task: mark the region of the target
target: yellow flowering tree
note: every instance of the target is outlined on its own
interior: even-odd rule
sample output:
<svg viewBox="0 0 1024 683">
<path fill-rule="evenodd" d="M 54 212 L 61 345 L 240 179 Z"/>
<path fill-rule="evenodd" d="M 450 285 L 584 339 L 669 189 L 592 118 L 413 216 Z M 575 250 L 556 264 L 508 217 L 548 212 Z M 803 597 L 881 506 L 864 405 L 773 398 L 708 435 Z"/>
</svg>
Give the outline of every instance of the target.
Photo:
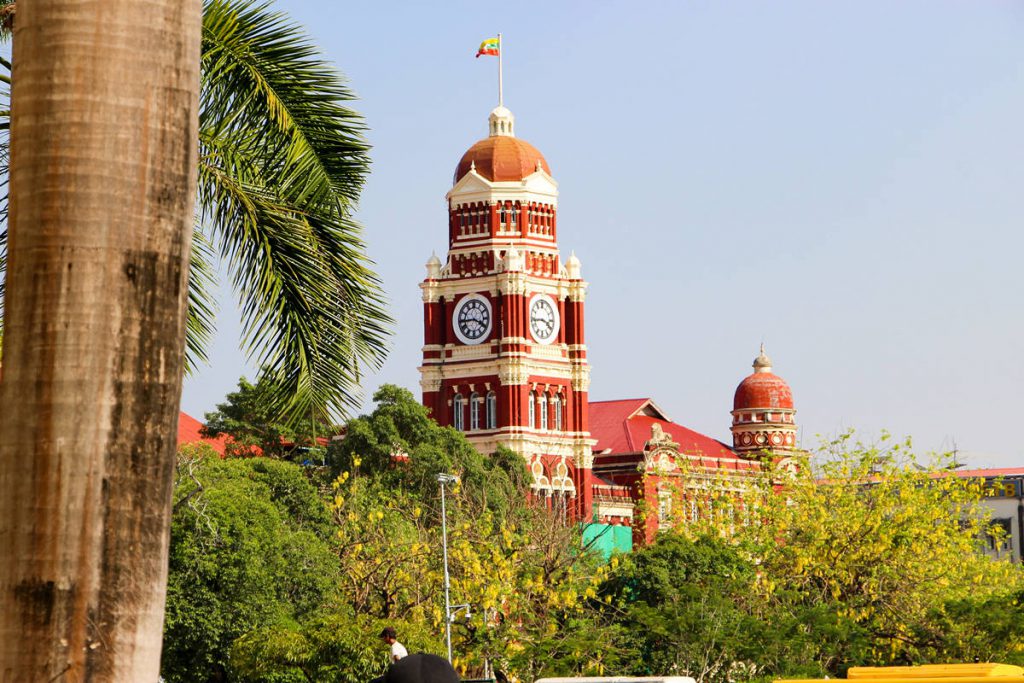
<svg viewBox="0 0 1024 683">
<path fill-rule="evenodd" d="M 986 628 L 976 619 L 969 630 L 951 628 L 951 613 L 965 620 L 972 606 L 993 600 L 1021 613 L 1016 600 L 1024 589 L 1022 567 L 988 557 L 980 552 L 987 535 L 1001 533 L 991 526 L 983 504 L 984 481 L 956 476 L 942 456 L 924 465 L 913 453 L 910 443 L 884 435 L 878 443 L 864 444 L 848 433 L 824 444 L 798 471 L 772 471 L 768 459 L 763 474 L 739 479 L 695 476 L 672 509 L 692 510 L 687 496 L 697 492 L 697 519 L 684 513 L 673 516 L 674 531 L 692 539 L 711 534 L 729 539 L 757 567 L 754 589 L 761 601 L 753 607 L 766 619 L 801 624 L 793 640 L 808 634 L 821 648 L 811 655 L 825 671 L 842 672 L 848 665 L 946 661 L 969 654 L 968 643 L 991 642 L 978 634 Z M 779 644 L 779 652 L 767 652 L 776 645 L 765 644 L 762 660 L 777 657 L 780 667 L 793 652 Z M 1023 642 L 1010 628 L 998 645 L 1011 654 L 1015 643 Z"/>
</svg>

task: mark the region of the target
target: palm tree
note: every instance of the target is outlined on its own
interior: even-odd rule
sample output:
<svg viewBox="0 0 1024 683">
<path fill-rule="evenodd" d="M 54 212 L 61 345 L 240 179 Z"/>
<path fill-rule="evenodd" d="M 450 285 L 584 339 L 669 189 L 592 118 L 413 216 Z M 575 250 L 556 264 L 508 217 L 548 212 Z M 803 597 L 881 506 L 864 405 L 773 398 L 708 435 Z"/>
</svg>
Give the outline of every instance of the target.
<svg viewBox="0 0 1024 683">
<path fill-rule="evenodd" d="M 384 359 L 389 323 L 377 275 L 372 271 L 352 212 L 369 168 L 362 118 L 344 104 L 354 98 L 333 67 L 323 62 L 302 30 L 265 4 L 254 5 L 246 0 L 206 0 L 203 7 L 197 215 L 190 271 L 186 366 L 188 372 L 206 360 L 206 350 L 215 326 L 215 260 L 224 260 L 243 313 L 244 348 L 263 370 L 270 384 L 277 387 L 275 407 L 286 424 L 338 418 L 359 405 L 358 389 L 361 367 L 378 367 Z M 0 106 L 0 166 L 6 160 L 6 107 Z M 0 298 L 5 264 L 6 232 L 0 226 Z M 0 33 L 6 12 L 11 0 L 0 0 Z M 3 69 L 7 64 L 0 61 L 0 81 L 10 82 Z M 6 210 L 5 198 L 0 201 L 0 220 Z"/>
<path fill-rule="evenodd" d="M 166 576 L 170 502 L 187 303 L 187 279 L 198 151 L 200 0 L 33 0 L 20 7 L 13 64 L 10 231 L 6 300 L 5 366 L 0 388 L 0 676 L 4 681 L 154 681 L 158 676 Z"/>
<path fill-rule="evenodd" d="M 287 418 L 340 412 L 353 404 L 360 365 L 381 362 L 387 324 L 378 282 L 370 269 L 351 212 L 368 167 L 361 119 L 341 103 L 352 96 L 297 29 L 265 6 L 252 8 L 239 0 L 206 0 L 200 21 L 200 0 L 32 0 L 19 8 L 14 44 L 10 241 L 4 220 L 0 249 L 4 279 L 5 364 L 0 386 L 0 678 L 4 680 L 151 681 L 158 671 L 175 432 L 186 326 L 190 358 L 200 360 L 213 323 L 211 288 L 214 254 L 224 257 L 243 308 L 247 347 L 280 389 L 278 407 Z M 6 160 L 8 145 L 1 140 L 0 163 Z M 191 191 L 198 188 L 194 212 Z"/>
</svg>

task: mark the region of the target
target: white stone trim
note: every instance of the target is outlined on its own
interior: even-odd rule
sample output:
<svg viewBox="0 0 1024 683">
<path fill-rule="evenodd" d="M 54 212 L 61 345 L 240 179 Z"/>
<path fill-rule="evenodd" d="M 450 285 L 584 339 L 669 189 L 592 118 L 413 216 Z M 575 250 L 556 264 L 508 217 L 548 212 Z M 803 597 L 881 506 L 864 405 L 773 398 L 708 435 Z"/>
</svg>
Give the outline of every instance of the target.
<svg viewBox="0 0 1024 683">
<path fill-rule="evenodd" d="M 542 169 L 532 173 L 520 181 L 489 181 L 473 169 L 463 176 L 446 195 L 450 207 L 455 208 L 472 203 L 484 203 L 491 204 L 504 201 L 518 201 L 526 203 L 532 202 L 549 205 L 557 210 L 558 194 L 558 183 Z"/>
<path fill-rule="evenodd" d="M 602 498 L 595 496 L 593 500 L 593 509 L 595 514 L 598 518 L 611 517 L 623 518 L 629 520 L 633 520 L 634 514 L 635 504 L 629 499 L 616 500 L 616 502 L 611 502 L 606 498 Z"/>
</svg>

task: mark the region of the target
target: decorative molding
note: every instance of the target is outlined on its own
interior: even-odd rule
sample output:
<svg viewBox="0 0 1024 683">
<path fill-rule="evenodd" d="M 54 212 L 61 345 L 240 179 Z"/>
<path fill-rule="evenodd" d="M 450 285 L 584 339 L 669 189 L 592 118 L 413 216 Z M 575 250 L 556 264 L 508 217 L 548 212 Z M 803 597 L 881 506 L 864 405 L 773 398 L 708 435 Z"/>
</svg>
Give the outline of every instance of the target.
<svg viewBox="0 0 1024 683">
<path fill-rule="evenodd" d="M 515 385 L 521 385 L 526 383 L 530 375 L 529 368 L 523 363 L 517 359 L 513 359 L 512 361 L 503 363 L 498 370 L 499 381 L 502 386 Z"/>
<path fill-rule="evenodd" d="M 678 466 L 677 459 L 679 455 L 678 450 L 678 444 L 670 442 L 667 443 L 663 442 L 661 444 L 644 453 L 644 458 L 643 471 L 661 474 L 669 474 L 678 470 Z"/>
<path fill-rule="evenodd" d="M 434 377 L 429 378 L 425 376 L 419 382 L 423 392 L 436 392 L 440 391 L 442 381 L 440 377 L 432 378 Z"/>
<path fill-rule="evenodd" d="M 590 379 L 590 371 L 589 366 L 577 364 L 574 364 L 572 368 L 571 379 L 573 390 L 580 392 L 585 392 L 589 391 Z"/>
</svg>

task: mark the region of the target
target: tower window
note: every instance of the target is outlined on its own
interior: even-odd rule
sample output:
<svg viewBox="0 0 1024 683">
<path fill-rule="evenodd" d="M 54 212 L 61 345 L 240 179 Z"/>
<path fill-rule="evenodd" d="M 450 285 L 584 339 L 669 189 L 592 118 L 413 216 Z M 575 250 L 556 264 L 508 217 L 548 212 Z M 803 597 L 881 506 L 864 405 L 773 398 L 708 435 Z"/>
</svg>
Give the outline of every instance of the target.
<svg viewBox="0 0 1024 683">
<path fill-rule="evenodd" d="M 470 430 L 478 430 L 480 427 L 480 404 L 479 393 L 473 392 L 470 396 Z"/>
<path fill-rule="evenodd" d="M 538 408 L 540 415 L 540 430 L 546 430 L 549 428 L 549 420 L 547 399 L 545 394 L 541 394 L 538 399 Z"/>
<path fill-rule="evenodd" d="M 552 405 L 554 413 L 554 429 L 558 431 L 562 431 L 563 425 L 562 407 L 563 405 L 561 394 L 555 394 L 552 399 Z"/>
<path fill-rule="evenodd" d="M 531 429 L 535 428 L 536 422 L 535 416 L 536 410 L 536 392 L 530 392 L 528 403 L 528 425 Z"/>
<path fill-rule="evenodd" d="M 493 391 L 489 391 L 486 396 L 486 423 L 487 429 L 494 429 L 497 427 L 496 404 L 496 393 Z"/>
<path fill-rule="evenodd" d="M 456 430 L 464 431 L 464 397 L 460 394 L 456 394 L 452 401 L 453 419 L 453 425 Z"/>
</svg>

